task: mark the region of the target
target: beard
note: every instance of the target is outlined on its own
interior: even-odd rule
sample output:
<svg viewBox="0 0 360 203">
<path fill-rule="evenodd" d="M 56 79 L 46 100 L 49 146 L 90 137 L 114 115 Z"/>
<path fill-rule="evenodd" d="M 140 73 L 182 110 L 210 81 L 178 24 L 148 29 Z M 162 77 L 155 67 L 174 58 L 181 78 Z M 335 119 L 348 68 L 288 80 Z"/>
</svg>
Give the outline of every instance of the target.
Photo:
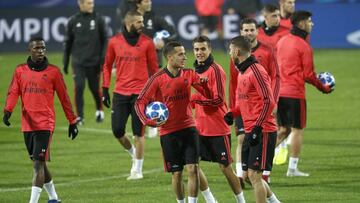
<svg viewBox="0 0 360 203">
<path fill-rule="evenodd" d="M 141 28 L 137 29 L 134 25 L 131 25 L 129 33 L 134 34 L 139 34 L 143 31 L 142 30 Z"/>
</svg>

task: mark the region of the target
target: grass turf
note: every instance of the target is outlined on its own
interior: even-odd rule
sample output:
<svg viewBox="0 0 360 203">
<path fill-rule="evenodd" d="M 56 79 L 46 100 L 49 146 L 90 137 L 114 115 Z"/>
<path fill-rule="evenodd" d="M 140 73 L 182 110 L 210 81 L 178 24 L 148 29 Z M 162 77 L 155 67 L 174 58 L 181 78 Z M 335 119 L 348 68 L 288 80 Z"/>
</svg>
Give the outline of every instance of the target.
<svg viewBox="0 0 360 203">
<path fill-rule="evenodd" d="M 271 176 L 271 188 L 282 202 L 360 202 L 360 109 L 360 92 L 359 69 L 360 59 L 358 50 L 315 50 L 315 61 L 317 72 L 326 71 L 332 72 L 336 79 L 336 87 L 334 92 L 328 96 L 319 92 L 313 87 L 307 85 L 308 123 L 305 133 L 301 157 L 299 165 L 300 169 L 311 174 L 309 178 L 285 178 L 287 165 L 275 166 Z M 144 166 L 144 179 L 140 181 L 127 181 L 126 178 L 130 170 L 131 164 L 129 156 L 111 134 L 110 111 L 105 109 L 106 117 L 104 123 L 98 124 L 94 120 L 95 106 L 90 91 L 85 89 L 85 125 L 79 128 L 79 136 L 73 141 L 67 138 L 67 123 L 59 101 L 55 97 L 55 102 L 57 113 L 57 126 L 53 136 L 51 151 L 52 162 L 48 164 L 52 174 L 59 197 L 65 202 L 175 202 L 175 197 L 171 185 L 171 175 L 163 172 L 162 157 L 160 149 L 159 138 L 147 139 Z M 28 158 L 20 128 L 20 101 L 10 119 L 12 126 L 8 128 L 1 123 L 0 128 L 0 202 L 25 202 L 29 200 L 32 175 L 32 164 Z M 218 202 L 236 202 L 224 177 L 216 164 L 201 162 L 201 166 L 208 178 L 211 189 Z M 4 106 L 7 91 L 13 71 L 17 64 L 26 62 L 27 53 L 10 53 L 0 55 L 0 106 Z M 214 52 L 215 60 L 222 65 L 227 72 L 229 59 L 227 55 L 222 52 Z M 50 62 L 61 67 L 62 54 L 58 53 L 49 53 L 48 57 Z M 72 79 L 69 75 L 65 77 L 71 99 L 73 97 L 73 84 Z M 249 187 L 245 191 L 245 197 L 248 202 L 254 202 L 253 192 Z M 192 52 L 188 52 L 188 65 L 192 65 L 193 59 Z M 234 156 L 236 145 L 236 137 L 232 136 L 233 146 L 232 150 Z M 46 202 L 47 194 L 43 190 L 40 202 Z M 199 195 L 199 202 L 205 202 L 203 198 Z"/>
</svg>

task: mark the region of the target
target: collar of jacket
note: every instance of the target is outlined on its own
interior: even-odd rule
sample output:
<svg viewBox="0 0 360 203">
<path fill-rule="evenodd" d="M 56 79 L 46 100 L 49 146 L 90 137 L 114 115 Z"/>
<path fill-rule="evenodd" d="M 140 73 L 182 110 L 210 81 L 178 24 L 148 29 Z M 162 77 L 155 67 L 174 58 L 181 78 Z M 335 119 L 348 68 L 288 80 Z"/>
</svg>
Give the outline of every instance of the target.
<svg viewBox="0 0 360 203">
<path fill-rule="evenodd" d="M 136 45 L 137 42 L 140 36 L 140 34 L 136 32 L 128 32 L 125 26 L 124 25 L 123 31 L 124 32 L 122 32 L 126 40 L 129 44 L 133 46 Z"/>
<path fill-rule="evenodd" d="M 305 40 L 306 40 L 306 39 L 308 35 L 309 34 L 305 31 L 296 26 L 293 26 L 292 30 L 291 28 L 291 34 L 292 34 L 301 38 Z"/>
<path fill-rule="evenodd" d="M 196 59 L 195 61 L 193 65 L 193 66 L 195 69 L 196 73 L 199 73 L 200 74 L 206 71 L 214 61 L 214 59 L 212 55 L 210 54 L 208 58 L 202 63 L 198 63 L 198 62 Z"/>
<path fill-rule="evenodd" d="M 45 56 L 44 59 L 44 60 L 40 62 L 35 62 L 31 60 L 31 56 L 29 56 L 27 60 L 27 64 L 30 69 L 36 71 L 41 71 L 46 69 L 48 65 L 48 60 Z"/>
<path fill-rule="evenodd" d="M 250 65 L 257 63 L 257 61 L 253 55 L 249 56 L 246 60 L 239 64 L 237 64 L 235 63 L 236 66 L 238 70 L 242 73 L 244 73 Z"/>
<path fill-rule="evenodd" d="M 280 25 L 278 26 L 271 27 L 267 27 L 266 23 L 265 25 L 265 20 L 261 25 L 261 26 L 263 29 L 266 35 L 271 36 L 277 31 Z"/>
<path fill-rule="evenodd" d="M 89 16 L 93 14 L 94 12 L 91 13 L 87 12 L 81 12 L 79 13 L 83 16 Z"/>
<path fill-rule="evenodd" d="M 260 44 L 261 44 L 258 40 L 256 46 L 251 49 L 251 51 L 252 53 L 256 51 L 260 46 Z"/>
</svg>

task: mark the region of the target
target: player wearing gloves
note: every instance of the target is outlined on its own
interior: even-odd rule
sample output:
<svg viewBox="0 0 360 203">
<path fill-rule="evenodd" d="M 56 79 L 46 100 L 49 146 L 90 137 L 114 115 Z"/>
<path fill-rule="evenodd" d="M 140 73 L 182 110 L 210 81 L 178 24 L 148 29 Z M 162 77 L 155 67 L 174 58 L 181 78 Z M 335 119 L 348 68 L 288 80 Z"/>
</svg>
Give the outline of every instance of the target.
<svg viewBox="0 0 360 203">
<path fill-rule="evenodd" d="M 235 107 L 223 117 L 228 125 L 233 124 L 233 118 L 237 116 L 242 115 L 245 133 L 245 137 L 242 148 L 242 162 L 243 170 L 246 171 L 251 183 L 254 188 L 256 203 L 262 203 L 268 201 L 274 203 L 279 202 L 267 183 L 262 178 L 262 174 L 263 170 L 271 171 L 273 157 L 276 139 L 276 132 L 277 128 L 275 118 L 272 113 L 275 106 L 275 103 L 272 92 L 270 79 L 266 71 L 256 60 L 251 54 L 251 44 L 243 35 L 232 39 L 230 45 L 230 55 L 236 67 L 239 71 L 236 95 Z"/>
<path fill-rule="evenodd" d="M 18 65 L 14 73 L 12 81 L 9 88 L 4 111 L 3 121 L 5 125 L 9 126 L 11 125 L 9 120 L 20 95 L 22 102 L 22 129 L 26 146 L 30 157 L 33 161 L 33 167 L 34 171 L 30 201 L 30 203 L 34 203 L 38 202 L 43 186 L 49 196 L 49 202 L 58 202 L 58 197 L 52 179 L 50 172 L 46 164 L 50 159 L 50 143 L 55 126 L 54 93 L 56 92 L 62 105 L 64 111 L 69 123 L 68 135 L 73 139 L 77 136 L 78 132 L 76 124 L 76 117 L 73 112 L 69 98 L 66 89 L 62 74 L 56 66 L 49 64 L 45 54 L 46 49 L 44 40 L 41 38 L 32 38 L 29 43 L 29 51 L 31 55 L 27 60 L 27 63 Z"/>
<path fill-rule="evenodd" d="M 170 42 L 165 45 L 163 53 L 168 62 L 166 66 L 149 79 L 140 94 L 135 105 L 136 112 L 144 125 L 154 126 L 155 127 L 159 126 L 160 135 L 160 139 L 164 160 L 164 167 L 166 171 L 172 173 L 172 182 L 174 191 L 178 202 L 185 202 L 185 193 L 182 178 L 182 173 L 184 166 L 188 169 L 188 202 L 193 203 L 197 202 L 197 198 L 199 185 L 199 168 L 198 164 L 199 158 L 199 139 L 192 113 L 190 102 L 191 91 L 191 87 L 193 87 L 208 99 L 212 99 L 212 94 L 207 84 L 207 78 L 201 78 L 191 69 L 184 69 L 186 57 L 184 46 L 178 42 Z M 145 116 L 145 106 L 153 101 L 159 101 L 165 104 L 169 110 L 169 117 L 166 123 L 157 123 Z"/>
<path fill-rule="evenodd" d="M 329 93 L 332 91 L 332 87 L 322 84 L 320 80 L 316 77 L 316 73 L 314 70 L 313 55 L 313 51 L 306 39 L 311 32 L 314 24 L 311 19 L 312 13 L 305 11 L 297 11 L 292 15 L 291 19 L 293 26 L 291 33 L 283 37 L 277 44 L 277 58 L 280 71 L 281 80 L 280 95 L 278 106 L 278 115 L 279 133 L 277 139 L 277 144 L 281 143 L 291 132 L 292 134 L 289 164 L 287 176 L 309 176 L 309 174 L 299 171 L 297 166 L 299 159 L 303 137 L 303 130 L 306 126 L 306 110 L 305 87 L 305 83 L 309 83 L 314 86 L 320 91 L 324 93 Z"/>
<path fill-rule="evenodd" d="M 144 160 L 144 150 L 145 144 L 144 131 L 144 127 L 135 112 L 134 105 L 137 98 L 149 77 L 159 70 L 156 56 L 155 47 L 151 39 L 142 33 L 143 26 L 143 17 L 138 11 L 129 11 L 126 15 L 124 21 L 124 27 L 122 32 L 112 37 L 109 41 L 106 53 L 105 62 L 103 68 L 103 103 L 108 109 L 110 106 L 110 101 L 109 88 L 111 79 L 112 68 L 114 64 L 116 68 L 116 80 L 113 92 L 113 102 L 111 108 L 112 112 L 111 119 L 112 131 L 115 137 L 119 142 L 129 153 L 133 160 L 133 163 L 130 171 L 130 175 L 126 180 L 137 180 L 143 178 L 142 168 Z M 134 135 L 134 145 L 132 145 L 129 138 L 125 135 L 126 129 L 126 125 L 129 115 L 131 115 L 132 123 L 132 131 Z"/>
</svg>

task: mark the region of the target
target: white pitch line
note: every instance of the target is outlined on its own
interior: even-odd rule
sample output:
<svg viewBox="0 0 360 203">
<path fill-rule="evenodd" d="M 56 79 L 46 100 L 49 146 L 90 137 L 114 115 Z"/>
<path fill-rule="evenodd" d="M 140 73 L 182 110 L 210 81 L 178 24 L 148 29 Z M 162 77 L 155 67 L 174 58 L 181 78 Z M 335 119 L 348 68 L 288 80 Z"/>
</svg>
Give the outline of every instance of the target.
<svg viewBox="0 0 360 203">
<path fill-rule="evenodd" d="M 124 178 L 130 175 L 128 174 L 122 174 L 122 175 L 106 177 L 97 178 L 85 179 L 75 181 L 60 183 L 55 183 L 56 188 L 57 187 L 62 186 L 66 186 L 76 184 L 87 183 L 92 182 L 96 182 L 110 180 Z M 31 190 L 31 187 L 20 187 L 16 188 L 0 188 L 0 193 L 9 192 L 14 192 L 27 190 Z M 143 170 L 143 174 L 150 174 L 159 172 L 163 171 L 163 168 L 155 168 L 157 169 L 152 169 L 144 171 Z"/>
</svg>

